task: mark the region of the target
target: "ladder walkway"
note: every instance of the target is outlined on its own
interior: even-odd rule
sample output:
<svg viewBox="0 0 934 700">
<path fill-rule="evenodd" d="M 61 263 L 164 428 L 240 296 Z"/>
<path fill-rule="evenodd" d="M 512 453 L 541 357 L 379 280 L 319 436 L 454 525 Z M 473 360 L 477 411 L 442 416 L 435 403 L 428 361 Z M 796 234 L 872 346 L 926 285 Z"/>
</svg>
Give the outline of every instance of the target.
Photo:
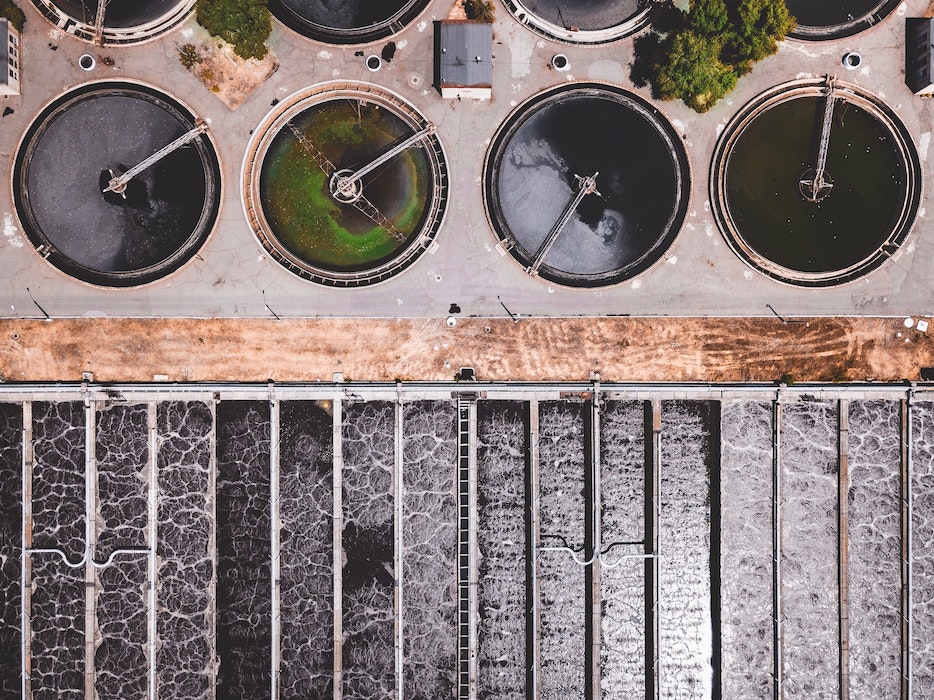
<svg viewBox="0 0 934 700">
<path fill-rule="evenodd" d="M 96 16 L 94 28 L 94 34 L 95 42 L 99 45 L 103 45 L 103 30 L 104 18 L 107 6 L 111 0 L 98 0 Z"/>
<path fill-rule="evenodd" d="M 826 98 L 816 167 L 812 179 L 801 179 L 801 185 L 806 188 L 809 194 L 808 199 L 815 201 L 821 198 L 821 191 L 832 188 L 833 184 L 831 180 L 825 180 L 826 170 L 826 164 L 829 146 L 836 95 L 835 81 L 832 77 L 828 77 L 827 82 Z"/>
<path fill-rule="evenodd" d="M 197 125 L 192 129 L 157 151 L 122 174 L 112 177 L 103 192 L 115 192 L 125 197 L 125 191 L 128 184 L 136 175 L 153 165 L 175 151 L 189 143 L 206 131 L 208 127 L 207 122 L 198 119 Z"/>
<path fill-rule="evenodd" d="M 424 139 L 434 133 L 435 127 L 431 124 L 398 143 L 357 170 L 341 170 L 332 175 L 331 186 L 333 195 L 340 200 L 351 197 L 358 196 L 362 189 L 356 185 L 362 177 L 403 152 L 416 145 Z"/>
<path fill-rule="evenodd" d="M 340 203 L 350 204 L 397 239 L 404 242 L 406 237 L 379 209 L 363 196 L 362 189 L 356 199 L 344 201 L 335 196 L 334 184 L 342 182 L 342 178 L 334 165 L 290 120 L 286 124 L 304 150 L 316 163 L 328 178 L 332 196 Z"/>
<path fill-rule="evenodd" d="M 578 183 L 578 191 L 574 198 L 569 202 L 548 234 L 535 255 L 533 260 L 526 270 L 531 275 L 536 275 L 546 256 L 582 200 L 589 194 L 601 195 L 596 188 L 596 178 L 600 172 L 595 172 L 593 176 L 585 177 L 574 175 Z"/>
<path fill-rule="evenodd" d="M 307 138 L 303 132 L 290 121 L 286 124 L 304 150 L 308 153 L 325 174 L 330 178 L 337 169 L 332 162 Z"/>
<path fill-rule="evenodd" d="M 476 697 L 476 676 L 475 671 L 477 646 L 473 610 L 475 598 L 476 580 L 473 571 L 476 565 L 471 554 L 474 541 L 474 519 L 472 515 L 476 484 L 471 474 L 475 474 L 474 461 L 473 437 L 476 433 L 476 402 L 473 395 L 463 395 L 457 399 L 458 446 L 457 469 L 458 501 L 457 569 L 458 573 L 457 621 L 458 635 L 458 669 L 457 696 L 459 700 L 471 700 Z"/>
<path fill-rule="evenodd" d="M 834 110 L 835 102 L 835 89 L 834 82 L 832 79 L 828 81 L 828 86 L 821 135 L 817 165 L 817 175 L 815 180 L 820 182 L 825 170 Z"/>
</svg>

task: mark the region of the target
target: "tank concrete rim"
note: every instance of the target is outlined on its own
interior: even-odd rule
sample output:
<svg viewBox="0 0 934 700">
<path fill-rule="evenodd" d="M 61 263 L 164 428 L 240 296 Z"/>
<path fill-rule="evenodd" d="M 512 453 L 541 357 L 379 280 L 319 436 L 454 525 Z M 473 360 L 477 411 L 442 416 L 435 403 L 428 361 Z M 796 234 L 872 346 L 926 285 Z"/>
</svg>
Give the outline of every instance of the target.
<svg viewBox="0 0 934 700">
<path fill-rule="evenodd" d="M 328 26 L 313 22 L 297 14 L 280 0 L 270 0 L 269 9 L 272 16 L 285 27 L 299 35 L 312 40 L 328 44 L 341 45 L 364 45 L 385 39 L 399 33 L 426 12 L 432 0 L 407 0 L 406 4 L 386 20 L 362 27 L 342 29 Z"/>
<path fill-rule="evenodd" d="M 241 170 L 241 204 L 248 223 L 261 247 L 286 269 L 305 280 L 326 286 L 347 288 L 369 286 L 389 280 L 412 265 L 436 244 L 434 240 L 444 221 L 448 199 L 448 182 L 447 159 L 442 144 L 434 132 L 425 139 L 431 147 L 425 149 L 431 170 L 432 186 L 421 231 L 411 236 L 409 241 L 389 259 L 363 270 L 347 271 L 332 270 L 309 263 L 288 250 L 279 240 L 266 218 L 261 205 L 260 183 L 263 160 L 274 139 L 292 117 L 319 103 L 349 98 L 358 99 L 363 98 L 384 107 L 417 132 L 429 124 L 428 120 L 411 104 L 396 93 L 375 84 L 359 81 L 340 80 L 319 83 L 300 90 L 282 100 L 267 114 L 256 128 L 245 153 Z"/>
<path fill-rule="evenodd" d="M 675 206 L 665 228 L 665 233 L 657 239 L 657 243 L 623 274 L 617 271 L 588 275 L 557 271 L 545 263 L 540 266 L 537 278 L 571 289 L 585 290 L 600 289 L 629 282 L 650 271 L 662 263 L 668 250 L 673 246 L 682 227 L 690 205 L 692 176 L 690 162 L 681 138 L 666 115 L 653 104 L 615 84 L 592 81 L 571 82 L 544 90 L 528 98 L 513 109 L 494 134 L 484 158 L 482 195 L 487 222 L 497 241 L 497 245 L 509 254 L 509 258 L 525 272 L 528 261 L 513 253 L 518 245 L 503 221 L 502 230 L 494 215 L 493 171 L 495 167 L 494 158 L 502 155 L 501 145 L 518 130 L 532 113 L 524 114 L 529 109 L 571 90 L 607 91 L 624 99 L 628 106 L 633 107 L 651 123 L 669 146 L 673 159 L 678 194 Z"/>
<path fill-rule="evenodd" d="M 755 270 L 777 281 L 796 287 L 825 287 L 842 285 L 863 278 L 900 252 L 903 244 L 911 230 L 920 204 L 922 192 L 921 164 L 909 132 L 894 112 L 879 98 L 850 83 L 836 80 L 837 96 L 863 109 L 885 126 L 892 136 L 899 156 L 905 164 L 906 176 L 905 192 L 898 218 L 884 241 L 864 259 L 838 270 L 814 273 L 797 271 L 775 263 L 757 252 L 743 237 L 731 216 L 725 186 L 730 157 L 734 146 L 747 127 L 755 118 L 774 106 L 803 97 L 820 97 L 825 84 L 823 79 L 802 79 L 779 84 L 755 97 L 742 108 L 725 127 L 715 146 L 711 162 L 709 186 L 712 213 L 723 237 L 733 252 Z"/>
<path fill-rule="evenodd" d="M 98 290 L 102 289 L 117 290 L 127 288 L 140 289 L 161 283 L 175 276 L 188 265 L 198 252 L 206 247 L 214 235 L 224 194 L 221 162 L 218 147 L 209 129 L 200 135 L 208 142 L 207 152 L 211 157 L 215 187 L 209 225 L 201 236 L 197 245 L 180 248 L 172 259 L 176 260 L 184 250 L 187 256 L 158 275 L 140 275 L 140 279 L 132 280 L 127 277 L 121 278 L 127 280 L 117 284 L 96 282 L 75 275 L 50 260 L 53 256 L 40 253 L 27 225 L 20 213 L 20 199 L 16 185 L 22 166 L 20 156 L 27 141 L 42 119 L 50 115 L 57 102 L 65 101 L 72 95 L 100 86 L 110 86 L 135 87 L 154 92 L 191 118 L 194 124 L 196 112 L 187 104 L 159 86 L 134 79 L 129 78 L 117 80 L 92 80 L 77 84 L 63 94 L 46 103 L 25 129 L 17 142 L 13 167 L 9 171 L 10 196 L 14 203 L 13 212 L 17 223 L 36 253 L 46 261 L 51 268 L 73 282 L 77 282 Z M 68 260 L 70 269 L 92 276 L 107 274 L 118 276 L 122 273 L 103 273 L 90 269 Z M 150 271 L 159 266 L 151 266 L 132 274 Z M 205 218 L 205 210 L 203 210 L 196 232 Z M 188 241 L 195 239 L 193 232 Z M 166 260 L 160 266 L 166 265 Z"/>
<path fill-rule="evenodd" d="M 827 41 L 836 40 L 852 36 L 868 30 L 885 20 L 901 4 L 901 0 L 881 0 L 873 9 L 861 16 L 840 24 L 823 26 L 805 25 L 799 24 L 788 36 L 794 39 L 809 42 Z"/>
<path fill-rule="evenodd" d="M 573 45 L 596 45 L 616 41 L 636 34 L 650 24 L 655 7 L 654 2 L 650 2 L 641 10 L 620 24 L 602 30 L 573 30 L 556 25 L 540 17 L 526 7 L 521 0 L 502 0 L 504 5 L 521 25 L 539 36 L 561 43 Z"/>
<path fill-rule="evenodd" d="M 102 33 L 103 47 L 136 44 L 154 40 L 174 29 L 192 14 L 196 0 L 178 0 L 177 4 L 158 18 L 142 24 L 130 27 L 108 27 L 105 22 Z M 85 42 L 97 45 L 94 25 L 68 14 L 54 4 L 53 0 L 32 0 L 32 3 L 43 16 L 56 27 Z"/>
</svg>

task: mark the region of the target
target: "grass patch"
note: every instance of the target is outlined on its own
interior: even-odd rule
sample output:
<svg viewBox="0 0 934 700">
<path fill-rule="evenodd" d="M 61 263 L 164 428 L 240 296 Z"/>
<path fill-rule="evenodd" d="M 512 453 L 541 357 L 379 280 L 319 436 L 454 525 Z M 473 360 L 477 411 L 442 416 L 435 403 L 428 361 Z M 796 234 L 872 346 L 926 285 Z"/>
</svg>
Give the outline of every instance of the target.
<svg viewBox="0 0 934 700">
<path fill-rule="evenodd" d="M 265 57 L 268 50 L 265 44 L 271 33 L 271 20 L 266 0 L 196 0 L 196 20 L 212 35 L 220 38 L 232 45 L 236 54 L 245 59 L 254 58 L 261 59 Z"/>
</svg>

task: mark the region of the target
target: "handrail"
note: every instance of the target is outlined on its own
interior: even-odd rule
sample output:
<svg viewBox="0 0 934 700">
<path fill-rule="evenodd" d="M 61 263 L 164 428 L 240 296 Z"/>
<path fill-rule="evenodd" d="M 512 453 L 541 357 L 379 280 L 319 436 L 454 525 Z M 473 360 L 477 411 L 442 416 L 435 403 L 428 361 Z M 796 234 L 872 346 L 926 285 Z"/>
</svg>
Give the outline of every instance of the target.
<svg viewBox="0 0 934 700">
<path fill-rule="evenodd" d="M 609 561 L 602 556 L 607 552 L 597 552 L 587 560 L 583 560 L 579 559 L 576 552 L 572 549 L 568 547 L 539 547 L 538 551 L 566 552 L 570 554 L 575 563 L 579 566 L 588 566 L 598 561 L 603 566 L 610 569 L 615 568 L 621 564 L 623 560 L 632 559 L 652 560 L 663 558 L 659 552 L 646 553 L 626 554 L 621 555 L 614 561 Z"/>
<path fill-rule="evenodd" d="M 26 554 L 38 554 L 42 553 L 57 554 L 68 567 L 76 569 L 86 566 L 88 564 L 96 568 L 105 568 L 113 563 L 114 558 L 118 555 L 131 555 L 148 554 L 152 552 L 151 548 L 123 548 L 114 550 L 105 561 L 101 562 L 90 555 L 90 548 L 87 548 L 83 557 L 77 562 L 72 562 L 63 550 L 56 548 L 25 548 Z"/>
</svg>

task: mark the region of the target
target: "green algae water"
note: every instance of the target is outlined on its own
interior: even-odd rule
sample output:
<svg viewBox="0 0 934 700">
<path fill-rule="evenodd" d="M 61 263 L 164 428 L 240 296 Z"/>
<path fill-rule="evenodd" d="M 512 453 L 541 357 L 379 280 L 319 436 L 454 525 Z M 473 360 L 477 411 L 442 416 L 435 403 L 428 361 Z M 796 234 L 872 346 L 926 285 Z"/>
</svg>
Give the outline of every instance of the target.
<svg viewBox="0 0 934 700">
<path fill-rule="evenodd" d="M 899 219 L 906 196 L 906 165 L 895 147 L 891 132 L 877 118 L 853 103 L 838 99 L 834 111 L 826 167 L 834 185 L 827 198 L 815 203 L 802 199 L 797 184 L 806 169 L 815 165 L 825 100 L 817 96 L 798 98 L 776 104 L 754 118 L 738 138 L 729 157 L 726 175 L 726 199 L 731 217 L 743 240 L 761 256 L 787 269 L 811 274 L 843 270 L 866 259 L 887 241 Z"/>
<path fill-rule="evenodd" d="M 362 177 L 363 195 L 401 234 L 402 240 L 350 204 L 340 204 L 331 197 L 327 175 L 289 128 L 282 128 L 273 140 L 263 160 L 259 190 L 264 215 L 279 242 L 297 257 L 315 267 L 336 271 L 363 270 L 377 266 L 401 253 L 416 238 L 428 215 L 431 186 L 431 167 L 423 147 L 413 146 Z M 413 134 L 413 128 L 392 112 L 374 104 L 356 100 L 340 99 L 313 105 L 290 121 L 337 169 L 349 168 L 356 171 L 395 144 Z"/>
</svg>

